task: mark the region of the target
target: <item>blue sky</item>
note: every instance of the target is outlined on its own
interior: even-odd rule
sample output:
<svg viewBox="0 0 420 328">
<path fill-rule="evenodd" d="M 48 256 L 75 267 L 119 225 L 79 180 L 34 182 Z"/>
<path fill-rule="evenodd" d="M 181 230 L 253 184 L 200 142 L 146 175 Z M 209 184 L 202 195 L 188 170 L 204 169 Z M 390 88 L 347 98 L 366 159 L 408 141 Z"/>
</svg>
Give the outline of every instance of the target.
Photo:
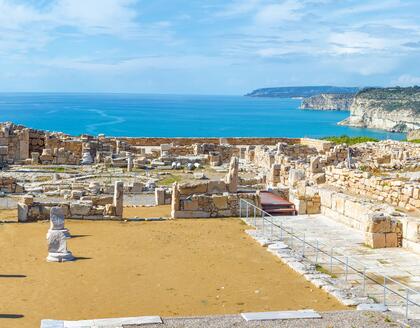
<svg viewBox="0 0 420 328">
<path fill-rule="evenodd" d="M 210 0 L 206 1 L 190 0 L 0 0 L 0 91 L 116 92 L 204 94 L 242 94 L 259 87 L 297 85 L 387 86 L 420 84 L 420 0 Z"/>
</svg>

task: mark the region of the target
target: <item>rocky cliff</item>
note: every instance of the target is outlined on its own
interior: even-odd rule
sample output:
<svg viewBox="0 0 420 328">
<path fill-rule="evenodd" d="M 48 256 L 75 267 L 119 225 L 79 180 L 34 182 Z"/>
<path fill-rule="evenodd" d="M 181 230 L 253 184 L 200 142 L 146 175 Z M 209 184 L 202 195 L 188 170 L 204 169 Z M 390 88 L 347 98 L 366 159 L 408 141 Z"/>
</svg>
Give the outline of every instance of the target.
<svg viewBox="0 0 420 328">
<path fill-rule="evenodd" d="M 350 117 L 338 124 L 359 127 L 363 127 L 379 129 L 395 132 L 405 132 L 412 130 L 420 129 L 420 87 L 416 87 L 402 88 L 398 87 L 392 88 L 368 88 L 361 91 L 357 94 L 350 108 Z"/>
<path fill-rule="evenodd" d="M 254 97 L 270 97 L 289 98 L 293 98 L 310 97 L 314 95 L 318 95 L 322 93 L 356 93 L 360 89 L 353 87 L 346 87 L 324 86 L 303 86 L 295 87 L 281 87 L 265 88 L 257 89 L 245 95 L 247 96 Z"/>
<path fill-rule="evenodd" d="M 354 99 L 355 95 L 351 93 L 337 94 L 329 94 L 323 93 L 323 94 L 312 96 L 308 98 L 303 99 L 302 103 L 300 107 L 301 109 L 320 110 L 329 110 L 348 111 Z"/>
</svg>

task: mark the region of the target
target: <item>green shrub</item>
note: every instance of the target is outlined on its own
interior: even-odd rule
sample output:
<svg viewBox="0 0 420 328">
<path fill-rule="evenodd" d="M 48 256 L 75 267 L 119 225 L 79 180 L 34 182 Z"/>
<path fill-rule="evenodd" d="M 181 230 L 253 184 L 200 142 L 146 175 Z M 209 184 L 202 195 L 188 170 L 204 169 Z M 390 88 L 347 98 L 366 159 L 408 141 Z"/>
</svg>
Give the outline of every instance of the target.
<svg viewBox="0 0 420 328">
<path fill-rule="evenodd" d="M 341 135 L 343 136 L 332 136 L 321 138 L 324 140 L 330 141 L 336 143 L 336 144 L 340 144 L 344 143 L 348 145 L 352 145 L 365 142 L 378 142 L 379 140 L 375 138 L 364 136 L 356 137 L 352 137 L 345 135 Z"/>
</svg>

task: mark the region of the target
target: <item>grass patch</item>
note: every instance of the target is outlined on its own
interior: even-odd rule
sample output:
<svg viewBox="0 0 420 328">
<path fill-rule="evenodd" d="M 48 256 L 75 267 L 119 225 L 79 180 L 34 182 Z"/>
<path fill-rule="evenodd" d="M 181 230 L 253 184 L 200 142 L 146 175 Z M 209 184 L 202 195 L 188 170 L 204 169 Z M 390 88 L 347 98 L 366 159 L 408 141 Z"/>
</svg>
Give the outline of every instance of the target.
<svg viewBox="0 0 420 328">
<path fill-rule="evenodd" d="M 415 143 L 416 143 L 420 144 L 420 139 L 415 139 L 413 140 L 408 140 L 408 142 Z"/>
<path fill-rule="evenodd" d="M 356 137 L 352 137 L 345 135 L 341 135 L 343 136 L 334 136 L 324 137 L 320 139 L 328 141 L 338 144 L 342 144 L 344 143 L 348 145 L 352 145 L 365 142 L 378 142 L 379 140 L 375 138 L 364 136 Z"/>
<path fill-rule="evenodd" d="M 326 274 L 327 274 L 333 278 L 337 278 L 337 275 L 336 275 L 332 273 L 328 270 L 322 266 L 318 264 L 316 266 L 316 270 L 321 273 Z"/>
<path fill-rule="evenodd" d="M 161 185 L 168 186 L 174 183 L 175 182 L 180 182 L 182 180 L 181 176 L 175 175 L 170 174 L 157 182 Z"/>
</svg>

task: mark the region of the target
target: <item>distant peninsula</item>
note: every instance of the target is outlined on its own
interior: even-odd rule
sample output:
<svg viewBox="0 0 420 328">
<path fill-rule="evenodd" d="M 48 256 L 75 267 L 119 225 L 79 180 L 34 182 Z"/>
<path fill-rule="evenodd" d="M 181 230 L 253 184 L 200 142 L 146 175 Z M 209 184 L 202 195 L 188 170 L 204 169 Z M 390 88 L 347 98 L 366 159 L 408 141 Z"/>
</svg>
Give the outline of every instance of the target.
<svg viewBox="0 0 420 328">
<path fill-rule="evenodd" d="M 266 97 L 289 98 L 305 98 L 321 94 L 346 94 L 348 93 L 353 94 L 357 93 L 361 89 L 356 87 L 347 87 L 325 86 L 294 86 L 290 87 L 277 87 L 265 88 L 257 89 L 245 95 L 251 97 Z"/>
</svg>

